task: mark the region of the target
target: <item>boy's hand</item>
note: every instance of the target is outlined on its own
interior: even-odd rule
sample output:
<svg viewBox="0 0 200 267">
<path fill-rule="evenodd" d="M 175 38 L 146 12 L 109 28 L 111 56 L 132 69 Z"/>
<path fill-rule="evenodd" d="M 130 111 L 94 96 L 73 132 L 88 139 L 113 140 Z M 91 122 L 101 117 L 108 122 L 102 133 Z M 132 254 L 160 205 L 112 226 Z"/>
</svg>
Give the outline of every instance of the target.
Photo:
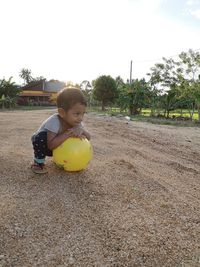
<svg viewBox="0 0 200 267">
<path fill-rule="evenodd" d="M 84 128 L 80 125 L 73 127 L 72 130 L 75 137 L 79 137 L 79 138 L 83 135 L 84 131 Z"/>
<path fill-rule="evenodd" d="M 81 126 L 77 126 L 75 127 L 74 127 L 66 131 L 66 136 L 67 138 L 72 137 L 77 137 L 83 139 L 81 138 L 85 138 L 84 131 L 84 130 Z"/>
<path fill-rule="evenodd" d="M 78 125 L 78 126 L 72 128 L 74 136 L 79 138 L 82 139 L 87 138 L 89 141 L 91 137 L 88 131 L 85 130 L 82 125 Z"/>
</svg>

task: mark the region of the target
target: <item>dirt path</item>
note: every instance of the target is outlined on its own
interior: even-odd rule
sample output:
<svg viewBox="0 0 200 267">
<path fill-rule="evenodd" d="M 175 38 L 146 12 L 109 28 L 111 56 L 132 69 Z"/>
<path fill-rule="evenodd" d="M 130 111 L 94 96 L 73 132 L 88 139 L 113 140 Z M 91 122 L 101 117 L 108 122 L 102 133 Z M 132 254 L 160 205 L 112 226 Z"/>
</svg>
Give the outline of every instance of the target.
<svg viewBox="0 0 200 267">
<path fill-rule="evenodd" d="M 88 114 L 85 119 L 85 124 L 93 136 L 94 158 L 88 169 L 80 173 L 69 174 L 54 167 L 50 158 L 46 161 L 50 172 L 46 175 L 39 176 L 32 173 L 29 167 L 32 160 L 32 150 L 30 140 L 30 136 L 43 120 L 53 113 L 53 109 L 44 111 L 28 111 L 0 112 L 0 266 L 19 267 L 62 267 L 66 266 L 85 267 L 120 267 L 124 266 L 135 267 L 173 267 L 178 266 L 185 267 L 200 266 L 200 128 L 181 128 L 169 126 L 161 126 L 138 122 L 129 122 L 119 119 Z"/>
</svg>

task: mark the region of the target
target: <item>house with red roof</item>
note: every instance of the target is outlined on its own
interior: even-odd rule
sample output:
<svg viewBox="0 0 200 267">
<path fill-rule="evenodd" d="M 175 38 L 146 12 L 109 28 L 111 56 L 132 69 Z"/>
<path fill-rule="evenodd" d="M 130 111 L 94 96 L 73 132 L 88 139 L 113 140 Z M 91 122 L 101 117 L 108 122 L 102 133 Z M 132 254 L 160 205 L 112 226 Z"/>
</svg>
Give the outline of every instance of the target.
<svg viewBox="0 0 200 267">
<path fill-rule="evenodd" d="M 46 79 L 43 79 L 38 81 L 34 81 L 25 86 L 21 87 L 21 91 L 19 95 L 18 104 L 21 105 L 30 105 L 28 104 L 35 105 L 55 105 L 56 103 L 56 97 L 58 92 L 62 89 L 66 87 L 66 83 L 55 80 L 46 81 Z"/>
</svg>

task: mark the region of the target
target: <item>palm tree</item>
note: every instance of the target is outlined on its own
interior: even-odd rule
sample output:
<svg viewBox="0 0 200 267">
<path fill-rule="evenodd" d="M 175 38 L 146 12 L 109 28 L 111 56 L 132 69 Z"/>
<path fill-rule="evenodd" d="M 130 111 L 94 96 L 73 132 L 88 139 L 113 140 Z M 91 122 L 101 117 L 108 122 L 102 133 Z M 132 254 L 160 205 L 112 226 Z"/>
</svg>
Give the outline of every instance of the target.
<svg viewBox="0 0 200 267">
<path fill-rule="evenodd" d="M 21 70 L 19 75 L 21 79 L 22 78 L 24 81 L 24 83 L 25 85 L 30 83 L 33 79 L 33 77 L 31 75 L 31 70 L 29 69 L 24 68 L 22 69 Z"/>
<path fill-rule="evenodd" d="M 92 86 L 88 80 L 85 80 L 81 82 L 80 87 L 82 91 L 86 98 L 90 108 L 92 101 Z"/>
</svg>

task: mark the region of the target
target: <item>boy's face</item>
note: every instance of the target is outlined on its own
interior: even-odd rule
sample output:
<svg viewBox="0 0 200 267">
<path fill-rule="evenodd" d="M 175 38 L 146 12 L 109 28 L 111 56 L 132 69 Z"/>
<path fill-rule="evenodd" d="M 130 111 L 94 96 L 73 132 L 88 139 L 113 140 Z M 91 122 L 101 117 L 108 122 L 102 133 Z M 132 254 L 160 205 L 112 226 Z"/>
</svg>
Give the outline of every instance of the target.
<svg viewBox="0 0 200 267">
<path fill-rule="evenodd" d="M 83 119 L 84 115 L 86 111 L 86 106 L 79 103 L 77 103 L 71 107 L 68 111 L 63 110 L 61 114 L 60 114 L 62 118 L 65 122 L 68 125 L 72 127 L 73 127 L 81 123 Z"/>
</svg>

